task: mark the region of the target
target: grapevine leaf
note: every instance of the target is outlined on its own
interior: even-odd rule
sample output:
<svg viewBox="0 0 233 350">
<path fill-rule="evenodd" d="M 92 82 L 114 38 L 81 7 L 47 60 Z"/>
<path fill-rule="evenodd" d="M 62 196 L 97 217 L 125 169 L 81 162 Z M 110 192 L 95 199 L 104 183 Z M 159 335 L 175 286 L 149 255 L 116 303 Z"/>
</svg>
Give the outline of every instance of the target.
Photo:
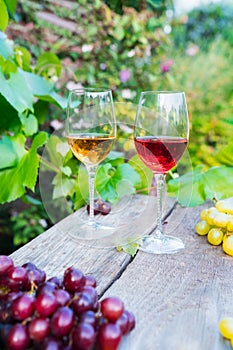
<svg viewBox="0 0 233 350">
<path fill-rule="evenodd" d="M 50 102 L 52 102 L 56 103 L 59 107 L 64 108 L 67 106 L 67 100 L 59 95 L 54 91 L 54 85 L 46 80 L 44 78 L 37 75 L 29 72 L 21 71 L 21 72 L 25 79 L 28 85 L 31 89 L 34 95 L 40 97 L 40 99 Z"/>
<path fill-rule="evenodd" d="M 170 180 L 168 183 L 167 190 L 170 195 L 175 195 L 179 203 L 183 206 L 196 206 L 202 204 L 207 199 L 213 199 L 213 197 L 217 197 L 219 199 L 228 197 L 233 195 L 232 181 L 233 173 L 233 167 L 220 166 L 218 167 L 213 167 L 204 172 L 203 166 L 195 169 L 195 170 L 175 179 Z"/>
<path fill-rule="evenodd" d="M 33 140 L 33 141 L 31 149 L 32 152 L 36 152 L 36 150 L 40 147 L 41 147 L 47 142 L 48 138 L 48 134 L 45 132 L 43 131 L 38 134 L 37 134 Z"/>
<path fill-rule="evenodd" d="M 57 173 L 52 182 L 54 186 L 53 193 L 53 199 L 56 199 L 61 197 L 65 197 L 71 194 L 74 190 L 75 184 L 75 180 L 69 178 L 65 176 L 60 172 L 61 173 Z"/>
<path fill-rule="evenodd" d="M 138 155 L 134 155 L 129 161 L 129 163 L 133 168 L 139 174 L 140 178 L 140 182 L 136 184 L 135 185 L 137 190 L 143 190 L 143 193 L 148 193 L 150 189 L 152 181 L 153 175 L 152 171 L 144 164 Z"/>
<path fill-rule="evenodd" d="M 54 53 L 49 52 L 45 52 L 38 58 L 37 63 L 35 68 L 37 73 L 44 76 L 50 77 L 54 75 L 56 76 L 60 76 L 62 68 L 62 67 L 61 63 L 59 59 Z"/>
<path fill-rule="evenodd" d="M 209 169 L 208 170 L 205 174 L 205 190 L 207 198 L 213 199 L 211 198 L 215 197 L 218 199 L 220 199 L 233 196 L 233 188 L 232 184 L 233 172 L 233 167 L 219 166 L 217 167 L 213 167 Z"/>
<path fill-rule="evenodd" d="M 11 73 L 9 79 L 6 79 L 0 67 L 0 92 L 9 103 L 21 114 L 24 110 L 29 109 L 33 111 L 33 104 L 34 98 L 31 90 L 27 83 L 22 74 L 18 71 L 15 73 Z"/>
<path fill-rule="evenodd" d="M 15 55 L 15 59 L 19 67 L 21 67 L 23 69 L 30 70 L 30 63 L 32 58 L 30 53 L 26 48 L 19 46 L 15 46 L 14 49 Z"/>
<path fill-rule="evenodd" d="M 15 13 L 17 2 L 17 0 L 5 0 L 5 2 L 9 11 L 12 15 Z"/>
<path fill-rule="evenodd" d="M 0 131 L 10 131 L 21 128 L 20 127 L 20 120 L 19 120 L 17 111 L 12 107 L 10 103 L 0 94 L 0 108 L 1 112 L 0 125 Z M 10 115 L 10 119 L 9 117 Z"/>
<path fill-rule="evenodd" d="M 5 2 L 2 0 L 0 0 L 0 30 L 3 31 L 5 30 L 8 24 L 9 18 L 7 8 Z"/>
<path fill-rule="evenodd" d="M 222 164 L 229 166 L 233 166 L 233 156 L 232 158 L 233 150 L 233 139 L 228 145 L 220 149 L 216 155 L 216 159 Z"/>
<path fill-rule="evenodd" d="M 36 183 L 39 164 L 39 157 L 37 153 L 37 148 L 41 146 L 45 143 L 47 139 L 47 135 L 45 132 L 41 132 L 34 138 L 31 149 L 27 152 L 24 148 L 25 140 L 21 133 L 17 138 L 13 139 L 13 143 L 15 150 L 17 150 L 18 161 L 17 166 L 11 169 L 8 169 L 0 172 L 0 203 L 10 202 L 22 196 L 25 192 L 27 187 L 33 191 Z"/>
<path fill-rule="evenodd" d="M 7 58 L 13 54 L 13 50 L 8 41 L 7 42 L 7 37 L 4 33 L 0 32 L 0 55 L 6 59 Z M 0 12 L 1 14 L 1 9 Z M 0 20 L 1 22 L 1 18 Z"/>
<path fill-rule="evenodd" d="M 134 185 L 140 181 L 140 177 L 136 171 L 127 163 L 121 164 L 116 167 L 112 167 L 111 163 L 107 163 L 100 166 L 97 172 L 96 179 L 96 188 L 101 197 L 106 200 L 110 202 L 114 202 L 118 200 L 122 197 L 126 195 L 131 195 L 129 194 L 135 193 Z"/>
<path fill-rule="evenodd" d="M 135 256 L 138 250 L 140 245 L 142 242 L 142 238 L 140 237 L 136 240 L 132 240 L 129 238 L 126 243 L 127 244 L 119 245 L 116 248 L 116 250 L 120 252 L 122 251 L 132 256 L 133 257 Z"/>
<path fill-rule="evenodd" d="M 30 136 L 34 134 L 38 131 L 38 123 L 37 119 L 33 114 L 29 114 L 29 116 L 25 116 L 24 114 L 20 114 L 19 117 L 23 127 L 23 130 L 26 136 Z"/>
<path fill-rule="evenodd" d="M 11 140 L 10 137 L 5 136 L 4 135 L 0 141 L 0 169 L 9 168 L 14 166 L 17 164 L 17 160 L 18 158 Z"/>
<path fill-rule="evenodd" d="M 204 181 L 203 177 L 204 173 L 202 171 L 203 167 L 198 167 L 197 169 L 184 175 L 169 181 L 167 187 L 167 192 L 171 195 L 175 195 L 179 203 L 183 206 L 194 206 L 198 205 L 202 203 L 206 200 L 206 195 L 204 189 Z"/>
</svg>

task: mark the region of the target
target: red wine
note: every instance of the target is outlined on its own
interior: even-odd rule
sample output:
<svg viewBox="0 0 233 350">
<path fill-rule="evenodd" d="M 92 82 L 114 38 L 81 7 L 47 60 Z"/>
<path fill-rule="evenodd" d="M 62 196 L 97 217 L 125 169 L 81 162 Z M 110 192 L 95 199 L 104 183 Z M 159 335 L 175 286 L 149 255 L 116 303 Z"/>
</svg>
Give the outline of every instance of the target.
<svg viewBox="0 0 233 350">
<path fill-rule="evenodd" d="M 164 173 L 164 174 L 176 165 L 183 154 L 187 146 L 187 139 L 178 137 L 160 136 L 162 137 L 147 136 L 143 137 L 135 137 L 135 144 L 137 152 L 144 163 L 155 173 Z"/>
</svg>

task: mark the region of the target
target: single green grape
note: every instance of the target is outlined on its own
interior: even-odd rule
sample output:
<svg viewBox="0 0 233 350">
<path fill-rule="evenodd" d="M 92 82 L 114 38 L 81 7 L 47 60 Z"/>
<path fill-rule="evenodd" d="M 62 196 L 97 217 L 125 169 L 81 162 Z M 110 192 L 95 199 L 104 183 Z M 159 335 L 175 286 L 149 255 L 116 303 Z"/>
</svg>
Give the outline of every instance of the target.
<svg viewBox="0 0 233 350">
<path fill-rule="evenodd" d="M 216 246 L 221 244 L 222 243 L 224 234 L 223 233 L 221 229 L 217 228 L 212 228 L 208 233 L 207 238 L 208 242 L 213 245 L 217 245 Z"/>
<path fill-rule="evenodd" d="M 213 224 L 217 226 L 218 227 L 226 228 L 230 219 L 230 216 L 228 214 L 222 213 L 217 213 L 213 219 Z"/>
<path fill-rule="evenodd" d="M 233 318 L 231 317 L 227 317 L 222 319 L 221 319 L 219 323 L 219 330 L 222 336 L 227 339 L 233 339 Z"/>
<path fill-rule="evenodd" d="M 206 219 L 207 222 L 211 225 L 213 225 L 213 221 L 215 217 L 219 212 L 218 211 L 215 207 L 212 207 L 208 209 L 208 213 Z"/>
<path fill-rule="evenodd" d="M 198 222 L 196 225 L 195 229 L 197 234 L 201 235 L 205 235 L 209 232 L 210 228 L 210 226 L 206 221 L 202 220 L 203 221 Z"/>
<path fill-rule="evenodd" d="M 206 222 L 208 215 L 208 209 L 203 209 L 200 214 L 200 216 L 201 220 L 205 220 Z"/>
<path fill-rule="evenodd" d="M 216 206 L 216 207 L 219 212 L 223 212 L 229 214 L 233 214 L 233 197 L 231 197 L 221 200 L 217 201 Z"/>
<path fill-rule="evenodd" d="M 222 246 L 225 253 L 231 256 L 233 256 L 233 235 L 228 235 L 226 234 L 223 240 L 223 244 Z"/>
</svg>

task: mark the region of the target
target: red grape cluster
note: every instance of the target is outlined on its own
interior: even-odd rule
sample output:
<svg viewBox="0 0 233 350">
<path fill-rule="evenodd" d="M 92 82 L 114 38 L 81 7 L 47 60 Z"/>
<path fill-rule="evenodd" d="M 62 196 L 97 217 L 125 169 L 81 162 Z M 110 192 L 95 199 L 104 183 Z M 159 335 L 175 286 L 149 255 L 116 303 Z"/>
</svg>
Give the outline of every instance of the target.
<svg viewBox="0 0 233 350">
<path fill-rule="evenodd" d="M 131 312 L 125 309 L 122 301 L 117 297 L 108 297 L 99 301 L 96 289 L 96 279 L 91 275 L 84 275 L 81 270 L 71 267 L 65 270 L 62 278 L 53 277 L 46 280 L 46 273 L 30 262 L 16 267 L 10 257 L 2 255 L 0 259 L 0 299 L 1 349 L 16 350 L 34 349 L 43 350 L 113 350 L 117 349 L 123 336 L 131 331 L 135 326 L 135 317 Z"/>
</svg>

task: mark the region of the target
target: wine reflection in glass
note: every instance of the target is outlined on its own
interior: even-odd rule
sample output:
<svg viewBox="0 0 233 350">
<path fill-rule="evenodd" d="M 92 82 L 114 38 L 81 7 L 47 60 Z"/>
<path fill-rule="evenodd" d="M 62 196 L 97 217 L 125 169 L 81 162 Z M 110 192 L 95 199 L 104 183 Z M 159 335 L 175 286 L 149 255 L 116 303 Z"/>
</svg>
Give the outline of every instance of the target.
<svg viewBox="0 0 233 350">
<path fill-rule="evenodd" d="M 82 238 L 100 238 L 113 231 L 113 227 L 107 225 L 96 221 L 94 215 L 94 186 L 96 170 L 99 163 L 105 159 L 111 150 L 116 136 L 116 122 L 112 94 L 110 89 L 98 88 L 83 88 L 70 91 L 68 99 L 66 132 L 68 143 L 75 157 L 81 161 L 86 167 L 88 173 L 89 193 L 89 215 L 87 220 L 82 227 L 77 227 Z"/>
<path fill-rule="evenodd" d="M 141 93 L 136 115 L 134 134 L 134 140 L 137 153 L 146 166 L 152 170 L 154 175 L 157 188 L 157 216 L 156 229 L 151 235 L 147 235 L 143 237 L 140 250 L 150 253 L 159 254 L 174 253 L 179 251 L 184 248 L 183 242 L 176 237 L 165 235 L 163 231 L 162 220 L 163 215 L 162 211 L 163 195 L 166 173 L 171 169 L 176 166 L 186 149 L 189 136 L 189 132 L 188 113 L 185 94 L 184 92 L 166 91 L 147 91 Z"/>
</svg>

